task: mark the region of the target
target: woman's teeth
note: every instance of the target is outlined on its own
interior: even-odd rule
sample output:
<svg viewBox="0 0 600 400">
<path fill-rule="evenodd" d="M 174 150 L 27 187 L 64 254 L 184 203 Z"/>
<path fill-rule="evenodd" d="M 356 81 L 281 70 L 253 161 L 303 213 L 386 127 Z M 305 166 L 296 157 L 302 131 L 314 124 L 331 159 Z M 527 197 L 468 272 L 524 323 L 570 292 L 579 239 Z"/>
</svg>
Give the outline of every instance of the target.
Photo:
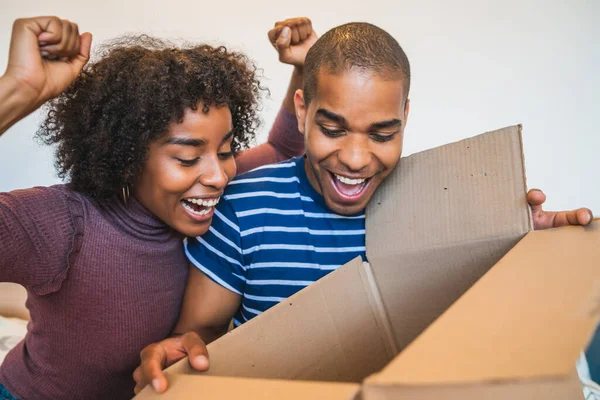
<svg viewBox="0 0 600 400">
<path fill-rule="evenodd" d="M 185 208 L 192 213 L 198 215 L 205 215 L 209 213 L 210 212 L 210 208 L 206 208 L 199 211 L 197 211 L 195 210 L 184 201 L 185 202 L 182 202 L 183 207 Z"/>
<path fill-rule="evenodd" d="M 217 205 L 219 203 L 220 197 L 215 199 L 209 200 L 195 199 L 193 198 L 185 199 L 185 201 L 194 204 L 201 206 L 208 207 L 213 207 Z"/>
<path fill-rule="evenodd" d="M 187 210 L 193 214 L 202 216 L 210 213 L 213 207 L 219 203 L 220 197 L 215 199 L 207 199 L 209 200 L 191 198 L 185 199 L 181 201 L 182 206 Z"/>
<path fill-rule="evenodd" d="M 336 178 L 336 179 L 345 184 L 350 185 L 357 185 L 362 183 L 366 181 L 366 179 L 353 179 L 345 177 L 340 175 L 334 174 Z"/>
</svg>

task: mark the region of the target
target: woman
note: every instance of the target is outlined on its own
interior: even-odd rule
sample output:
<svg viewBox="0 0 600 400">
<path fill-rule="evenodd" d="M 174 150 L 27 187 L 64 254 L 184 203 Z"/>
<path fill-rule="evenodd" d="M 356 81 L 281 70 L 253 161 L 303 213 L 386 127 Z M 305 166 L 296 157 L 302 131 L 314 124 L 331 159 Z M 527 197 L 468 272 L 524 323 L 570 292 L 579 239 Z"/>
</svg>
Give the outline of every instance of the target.
<svg viewBox="0 0 600 400">
<path fill-rule="evenodd" d="M 70 184 L 0 193 L 0 281 L 17 282 L 28 289 L 27 305 L 31 315 L 27 336 L 6 358 L 0 370 L 0 399 L 62 399 L 130 398 L 133 394 L 132 372 L 139 362 L 139 352 L 144 346 L 168 336 L 176 322 L 184 290 L 188 265 L 180 242 L 184 236 L 199 236 L 207 231 L 223 188 L 236 173 L 235 154 L 252 142 L 257 124 L 257 102 L 263 89 L 255 76 L 255 68 L 244 55 L 205 45 L 182 48 L 148 37 L 128 37 L 104 47 L 101 58 L 81 71 L 90 56 L 91 34 L 79 35 L 77 26 L 69 21 L 45 17 L 15 21 L 8 68 L 0 80 L 0 134 L 46 100 L 60 94 L 52 103 L 38 136 L 47 143 L 57 145 L 57 165 L 60 175 L 67 178 Z M 303 151 L 294 116 L 282 108 L 269 139 L 271 143 L 239 158 L 238 172 L 254 165 L 290 157 Z M 309 20 L 292 20 L 287 29 L 276 27 L 277 49 L 300 65 L 303 42 L 314 39 Z M 302 82 L 296 69 L 289 93 Z"/>
</svg>

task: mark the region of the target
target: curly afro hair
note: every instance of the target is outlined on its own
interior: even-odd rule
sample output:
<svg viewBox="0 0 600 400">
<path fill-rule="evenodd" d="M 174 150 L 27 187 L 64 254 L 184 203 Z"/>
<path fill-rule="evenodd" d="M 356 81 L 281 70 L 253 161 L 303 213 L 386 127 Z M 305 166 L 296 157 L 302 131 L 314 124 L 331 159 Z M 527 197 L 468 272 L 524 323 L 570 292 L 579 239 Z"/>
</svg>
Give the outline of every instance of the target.
<svg viewBox="0 0 600 400">
<path fill-rule="evenodd" d="M 102 46 L 98 61 L 88 64 L 74 83 L 62 94 L 47 105 L 48 113 L 36 136 L 48 145 L 56 145 L 56 166 L 60 177 L 68 180 L 73 189 L 100 200 L 114 196 L 126 184 L 132 183 L 141 171 L 147 156 L 149 144 L 165 134 L 171 121 L 182 121 L 185 110 L 189 108 L 196 110 L 200 101 L 206 109 L 211 106 L 228 106 L 231 111 L 234 130 L 232 147 L 234 152 L 247 148 L 254 139 L 258 124 L 258 103 L 264 90 L 258 79 L 255 65 L 243 54 L 229 51 L 224 47 L 213 47 L 205 44 L 179 47 L 169 42 L 143 35 L 122 37 Z"/>
</svg>

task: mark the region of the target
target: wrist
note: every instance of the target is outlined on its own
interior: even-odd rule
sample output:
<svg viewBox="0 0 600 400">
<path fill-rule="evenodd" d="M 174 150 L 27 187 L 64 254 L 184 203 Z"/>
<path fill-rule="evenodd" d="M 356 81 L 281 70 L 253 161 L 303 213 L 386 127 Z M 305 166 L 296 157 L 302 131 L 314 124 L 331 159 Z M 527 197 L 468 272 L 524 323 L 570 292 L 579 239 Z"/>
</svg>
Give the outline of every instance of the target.
<svg viewBox="0 0 600 400">
<path fill-rule="evenodd" d="M 12 107 L 21 111 L 28 113 L 34 110 L 39 106 L 38 101 L 40 94 L 27 84 L 23 84 L 19 79 L 9 74 L 6 74 L 0 77 L 0 93 L 2 93 L 3 101 L 10 103 Z"/>
<path fill-rule="evenodd" d="M 0 76 L 0 97 L 2 101 L 0 105 L 0 134 L 2 133 L 12 125 L 29 114 L 37 108 L 37 100 L 27 89 L 22 87 L 17 79 L 9 75 Z"/>
<path fill-rule="evenodd" d="M 294 69 L 290 81 L 289 87 L 283 102 L 283 106 L 289 113 L 295 114 L 295 110 L 294 101 L 295 92 L 299 89 L 303 89 L 303 66 L 294 66 Z"/>
<path fill-rule="evenodd" d="M 293 74 L 302 77 L 303 73 L 303 70 L 304 66 L 302 65 L 294 65 L 294 67 Z"/>
</svg>

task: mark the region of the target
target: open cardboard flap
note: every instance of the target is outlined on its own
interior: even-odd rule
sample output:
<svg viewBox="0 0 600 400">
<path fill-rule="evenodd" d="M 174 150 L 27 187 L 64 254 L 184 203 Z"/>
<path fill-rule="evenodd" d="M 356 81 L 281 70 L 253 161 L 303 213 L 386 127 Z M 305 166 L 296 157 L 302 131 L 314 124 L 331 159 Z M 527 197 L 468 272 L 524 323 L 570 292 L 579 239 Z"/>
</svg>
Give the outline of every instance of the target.
<svg viewBox="0 0 600 400">
<path fill-rule="evenodd" d="M 547 382 L 568 381 L 578 354 L 598 318 L 591 299 L 600 292 L 599 235 L 598 222 L 586 229 L 578 227 L 531 233 L 531 216 L 527 201 L 520 126 L 513 126 L 404 158 L 375 195 L 367 208 L 367 263 L 357 258 L 209 345 L 211 368 L 207 374 L 194 374 L 186 359 L 170 367 L 166 372 L 172 386 L 161 398 L 228 398 L 224 394 L 203 390 L 213 376 L 256 378 L 235 380 L 239 398 L 258 381 L 270 386 L 277 380 L 331 381 L 359 383 L 372 374 L 363 387 L 363 399 L 420 394 L 427 396 L 461 388 L 478 388 L 484 392 L 457 392 L 457 396 L 486 393 L 493 388 L 515 386 L 512 398 L 522 393 L 521 380 L 548 388 Z M 276 381 L 280 392 L 269 398 L 281 398 L 284 388 L 292 386 Z M 137 398 L 149 398 L 151 389 L 146 388 Z M 478 280 L 501 259 L 497 266 L 482 279 Z M 571 396 L 576 385 L 566 387 Z M 470 291 L 455 303 L 472 286 Z"/>
<path fill-rule="evenodd" d="M 574 372 L 574 364 L 594 331 L 600 317 L 600 221 L 596 220 L 588 227 L 568 227 L 530 233 L 398 356 L 381 371 L 367 379 L 363 389 L 367 398 L 395 398 L 432 399 L 444 392 L 444 398 L 475 398 L 484 394 L 489 398 L 560 399 L 583 398 L 581 386 Z"/>
</svg>

